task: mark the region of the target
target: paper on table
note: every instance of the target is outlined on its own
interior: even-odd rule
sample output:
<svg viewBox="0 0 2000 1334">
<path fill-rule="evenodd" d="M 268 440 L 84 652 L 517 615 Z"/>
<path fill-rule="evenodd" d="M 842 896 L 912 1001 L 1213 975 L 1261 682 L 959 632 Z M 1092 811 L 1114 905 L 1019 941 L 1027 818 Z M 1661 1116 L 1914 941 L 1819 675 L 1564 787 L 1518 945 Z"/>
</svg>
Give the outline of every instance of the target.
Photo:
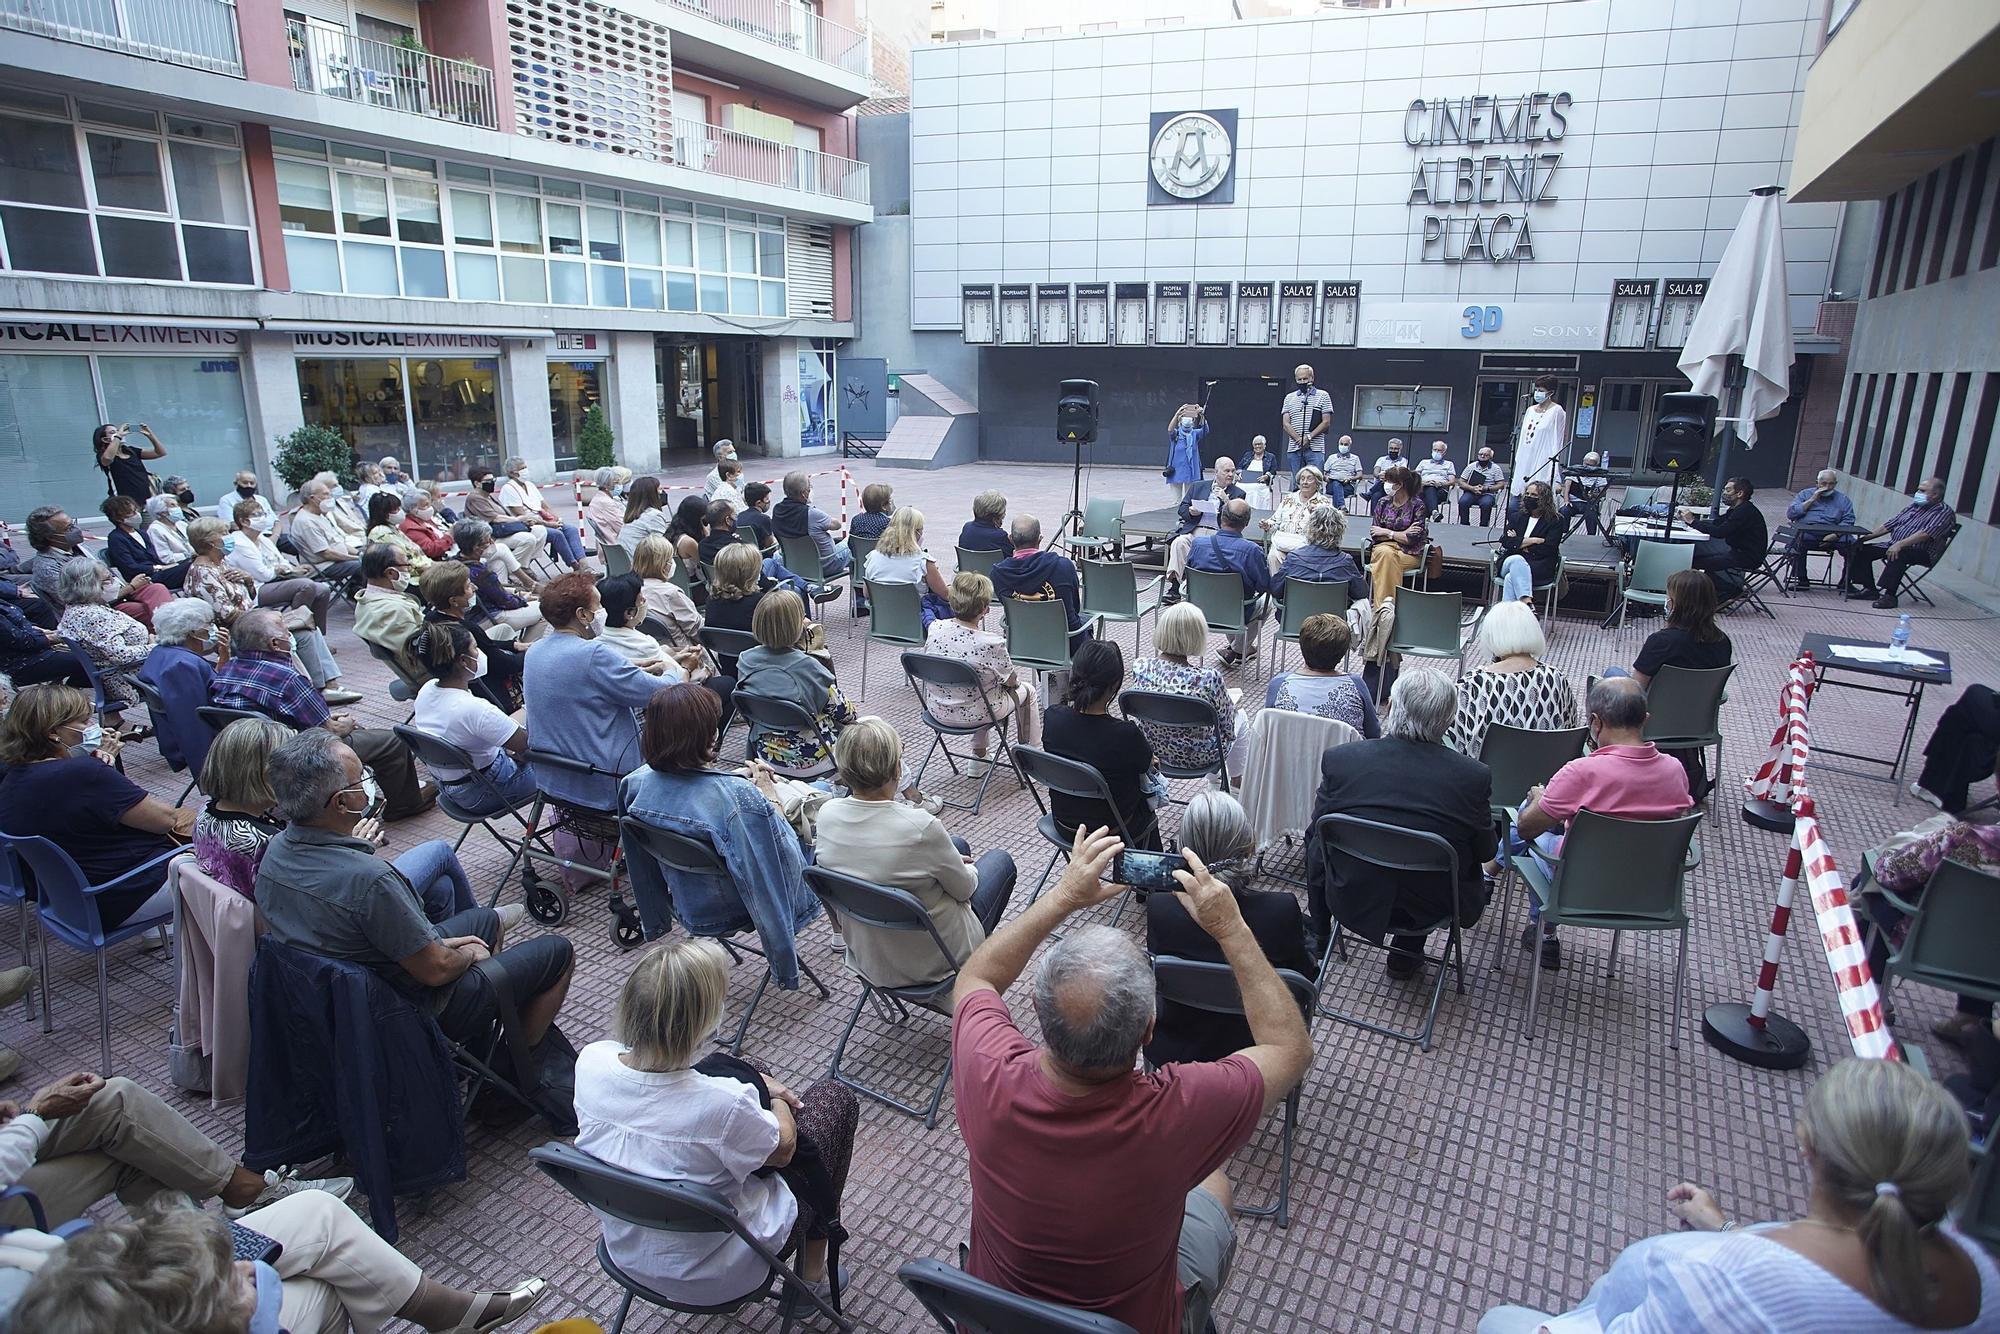
<svg viewBox="0 0 2000 1334">
<path fill-rule="evenodd" d="M 1828 650 L 1833 656 L 1873 664 L 1898 664 L 1910 667 L 1941 668 L 1944 662 L 1919 651 L 1905 649 L 1899 657 L 1890 647 L 1875 645 L 1855 645 L 1831 643 Z"/>
</svg>

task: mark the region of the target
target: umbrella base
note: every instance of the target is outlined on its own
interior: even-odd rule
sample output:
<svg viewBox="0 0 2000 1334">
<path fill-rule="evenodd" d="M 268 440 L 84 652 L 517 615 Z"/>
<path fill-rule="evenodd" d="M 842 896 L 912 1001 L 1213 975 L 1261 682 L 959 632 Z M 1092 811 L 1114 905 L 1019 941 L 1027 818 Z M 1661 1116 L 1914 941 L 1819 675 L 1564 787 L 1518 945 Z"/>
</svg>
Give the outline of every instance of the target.
<svg viewBox="0 0 2000 1334">
<path fill-rule="evenodd" d="M 1767 1015 L 1762 1028 L 1750 1024 L 1751 1007 L 1738 1003 L 1712 1005 L 1705 1011 L 1702 1025 L 1704 1038 L 1711 1046 L 1741 1062 L 1761 1068 L 1783 1070 L 1800 1068 L 1808 1062 L 1811 1049 L 1810 1039 L 1799 1026 L 1775 1014 Z"/>
</svg>

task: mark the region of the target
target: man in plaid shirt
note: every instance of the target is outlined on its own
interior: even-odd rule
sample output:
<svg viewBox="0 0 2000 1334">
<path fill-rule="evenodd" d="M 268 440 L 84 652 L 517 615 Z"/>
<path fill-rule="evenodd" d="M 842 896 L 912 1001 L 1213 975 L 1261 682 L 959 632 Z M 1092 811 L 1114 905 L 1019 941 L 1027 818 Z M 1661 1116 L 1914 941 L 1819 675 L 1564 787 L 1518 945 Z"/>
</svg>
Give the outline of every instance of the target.
<svg viewBox="0 0 2000 1334">
<path fill-rule="evenodd" d="M 276 610 L 254 609 L 240 615 L 231 629 L 231 656 L 215 672 L 209 697 L 216 706 L 258 712 L 300 730 L 319 726 L 347 743 L 375 774 L 386 800 L 382 818 L 393 821 L 422 812 L 436 801 L 437 785 L 419 779 L 414 758 L 406 745 L 389 730 L 358 728 L 351 716 L 330 713 L 325 700 L 293 662 L 291 636 Z"/>
<path fill-rule="evenodd" d="M 1931 566 L 1940 556 L 1956 516 L 1943 500 L 1944 482 L 1935 477 L 1926 480 L 1915 494 L 1913 502 L 1856 543 L 1849 551 L 1844 580 L 1849 600 L 1870 599 L 1878 610 L 1898 607 L 1897 591 L 1908 568 L 1913 565 Z M 1887 561 L 1879 587 L 1873 570 L 1876 562 Z"/>
</svg>

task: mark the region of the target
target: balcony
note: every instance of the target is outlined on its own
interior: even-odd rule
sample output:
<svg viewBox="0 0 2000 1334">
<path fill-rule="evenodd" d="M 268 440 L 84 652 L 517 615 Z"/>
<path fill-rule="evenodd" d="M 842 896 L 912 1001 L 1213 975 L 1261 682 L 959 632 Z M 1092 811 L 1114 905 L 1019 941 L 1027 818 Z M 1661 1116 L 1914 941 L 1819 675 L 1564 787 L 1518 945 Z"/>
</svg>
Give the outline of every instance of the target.
<svg viewBox="0 0 2000 1334">
<path fill-rule="evenodd" d="M 493 71 L 474 63 L 440 57 L 417 48 L 360 37 L 337 25 L 313 19 L 287 21 L 294 88 L 301 91 L 346 99 L 365 105 L 408 112 L 435 119 L 491 129 L 498 129 Z"/>
<path fill-rule="evenodd" d="M 683 122 L 675 125 L 672 161 L 681 166 L 729 178 L 866 205 L 869 201 L 869 170 L 867 163 L 727 130 L 710 124 Z"/>
<path fill-rule="evenodd" d="M 244 73 L 234 0 L 0 0 L 0 28 L 82 44 L 139 57 L 237 77 Z"/>
<path fill-rule="evenodd" d="M 856 105 L 871 94 L 869 35 L 823 17 L 795 0 L 664 0 L 657 11 L 672 30 L 675 62 L 689 62 L 729 78 L 841 109 Z"/>
</svg>

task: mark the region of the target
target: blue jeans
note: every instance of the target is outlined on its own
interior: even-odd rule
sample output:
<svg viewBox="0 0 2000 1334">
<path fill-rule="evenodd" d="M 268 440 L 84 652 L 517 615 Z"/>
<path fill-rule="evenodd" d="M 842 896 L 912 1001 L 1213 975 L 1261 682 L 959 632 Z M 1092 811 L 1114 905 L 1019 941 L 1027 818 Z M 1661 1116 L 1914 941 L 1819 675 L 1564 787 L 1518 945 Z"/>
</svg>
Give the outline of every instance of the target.
<svg viewBox="0 0 2000 1334">
<path fill-rule="evenodd" d="M 547 546 L 558 559 L 569 565 L 581 564 L 584 556 L 580 532 L 574 523 L 564 522 L 549 526 L 547 533 Z"/>
<path fill-rule="evenodd" d="M 469 880 L 449 844 L 443 840 L 430 840 L 410 848 L 394 859 L 392 864 L 418 891 L 428 920 L 435 924 L 453 915 L 476 907 Z"/>
<path fill-rule="evenodd" d="M 821 564 L 825 577 L 829 580 L 849 572 L 852 562 L 852 554 L 850 549 L 843 545 L 835 545 L 830 555 L 822 553 Z"/>
<path fill-rule="evenodd" d="M 484 771 L 482 783 L 479 776 L 468 775 L 466 779 L 444 784 L 453 804 L 471 814 L 490 815 L 516 807 L 532 798 L 538 790 L 538 779 L 530 765 L 520 763 L 502 749 Z"/>
<path fill-rule="evenodd" d="M 1461 491 L 1457 500 L 1459 518 L 1461 523 L 1470 523 L 1470 510 L 1476 505 L 1479 509 L 1482 524 L 1488 523 L 1496 507 L 1497 495 L 1493 493 L 1476 494 Z"/>
<path fill-rule="evenodd" d="M 1328 477 L 1324 482 L 1324 491 L 1336 506 L 1344 509 L 1348 499 L 1348 490 L 1346 484 Z"/>
<path fill-rule="evenodd" d="M 988 935 L 994 930 L 1003 914 L 1016 885 L 1017 875 L 1013 858 L 1006 850 L 995 848 L 982 853 L 975 862 L 976 886 L 969 904 Z M 970 846 L 963 838 L 953 835 L 952 842 L 962 856 L 970 856 Z"/>
<path fill-rule="evenodd" d="M 1317 468 L 1323 468 L 1325 456 L 1324 449 L 1315 448 L 1307 451 L 1301 451 L 1297 449 L 1288 449 L 1285 455 L 1286 469 L 1295 477 L 1302 466 L 1309 464 Z"/>
<path fill-rule="evenodd" d="M 1505 556 L 1501 566 L 1502 597 L 1508 601 L 1531 597 L 1533 588 L 1533 578 L 1531 568 L 1525 558 L 1517 554 Z"/>
</svg>

